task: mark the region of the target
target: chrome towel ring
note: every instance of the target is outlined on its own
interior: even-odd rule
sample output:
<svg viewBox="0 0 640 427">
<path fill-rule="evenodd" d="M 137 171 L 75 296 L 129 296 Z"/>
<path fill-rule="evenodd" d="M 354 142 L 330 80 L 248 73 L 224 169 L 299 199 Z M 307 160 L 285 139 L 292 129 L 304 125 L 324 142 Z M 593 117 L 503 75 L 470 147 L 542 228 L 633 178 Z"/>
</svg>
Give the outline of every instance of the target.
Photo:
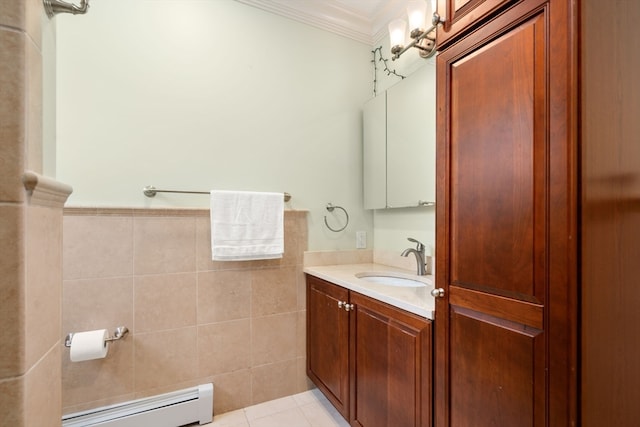
<svg viewBox="0 0 640 427">
<path fill-rule="evenodd" d="M 349 216 L 347 212 L 343 207 L 334 205 L 332 203 L 328 203 L 325 209 L 329 212 L 333 212 L 335 208 L 342 210 L 344 213 L 346 217 L 346 222 L 344 226 L 338 229 L 334 229 L 328 224 L 326 214 L 324 217 L 324 222 L 328 229 L 334 232 L 340 232 L 344 230 L 347 226 L 349 222 Z"/>
</svg>

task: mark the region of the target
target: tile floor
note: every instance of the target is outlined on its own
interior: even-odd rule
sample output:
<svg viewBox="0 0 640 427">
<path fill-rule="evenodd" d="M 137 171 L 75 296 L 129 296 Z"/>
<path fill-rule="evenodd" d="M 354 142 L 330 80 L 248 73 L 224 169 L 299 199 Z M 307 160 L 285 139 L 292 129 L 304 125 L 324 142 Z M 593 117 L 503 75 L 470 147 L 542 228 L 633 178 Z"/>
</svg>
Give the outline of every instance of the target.
<svg viewBox="0 0 640 427">
<path fill-rule="evenodd" d="M 314 389 L 309 391 L 259 404 L 242 409 L 214 416 L 213 422 L 206 426 L 210 427 L 349 427 L 349 425 L 329 402 L 319 390 Z"/>
</svg>

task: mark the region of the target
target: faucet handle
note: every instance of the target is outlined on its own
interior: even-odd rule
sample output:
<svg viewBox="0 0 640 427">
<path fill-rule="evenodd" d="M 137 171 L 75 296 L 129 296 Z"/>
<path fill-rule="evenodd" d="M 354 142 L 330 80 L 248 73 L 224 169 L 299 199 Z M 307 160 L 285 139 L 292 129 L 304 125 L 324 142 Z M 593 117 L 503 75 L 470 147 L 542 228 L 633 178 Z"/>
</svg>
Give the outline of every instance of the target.
<svg viewBox="0 0 640 427">
<path fill-rule="evenodd" d="M 407 240 L 413 243 L 416 243 L 416 250 L 420 252 L 424 251 L 425 247 L 424 244 L 417 240 L 410 237 L 408 237 Z"/>
</svg>

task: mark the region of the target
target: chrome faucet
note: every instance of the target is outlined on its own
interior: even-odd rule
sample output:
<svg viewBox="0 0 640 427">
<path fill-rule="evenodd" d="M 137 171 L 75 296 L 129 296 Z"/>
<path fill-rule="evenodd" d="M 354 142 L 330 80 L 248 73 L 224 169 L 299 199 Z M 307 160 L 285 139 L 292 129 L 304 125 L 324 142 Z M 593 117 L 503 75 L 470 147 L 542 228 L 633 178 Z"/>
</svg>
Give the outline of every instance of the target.
<svg viewBox="0 0 640 427">
<path fill-rule="evenodd" d="M 416 249 L 408 248 L 404 250 L 400 256 L 407 257 L 409 253 L 413 253 L 415 255 L 417 264 L 417 275 L 422 276 L 427 274 L 426 268 L 425 251 L 425 246 L 420 242 L 414 239 L 409 237 L 408 241 L 416 243 Z"/>
</svg>

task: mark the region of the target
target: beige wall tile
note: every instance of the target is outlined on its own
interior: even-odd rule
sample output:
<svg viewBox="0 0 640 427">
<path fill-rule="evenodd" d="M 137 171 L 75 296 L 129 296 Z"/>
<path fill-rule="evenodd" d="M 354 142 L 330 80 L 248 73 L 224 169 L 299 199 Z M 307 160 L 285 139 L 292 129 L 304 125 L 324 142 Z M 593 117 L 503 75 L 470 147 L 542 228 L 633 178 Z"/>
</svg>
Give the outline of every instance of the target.
<svg viewBox="0 0 640 427">
<path fill-rule="evenodd" d="M 164 218 L 152 217 L 136 217 L 134 221 L 134 274 L 152 274 L 186 272 L 195 271 L 195 248 L 196 244 L 195 231 L 195 218 L 185 217 Z"/>
<path fill-rule="evenodd" d="M 150 332 L 169 329 L 173 329 L 196 325 L 197 300 L 196 283 L 196 273 L 183 273 L 177 274 L 138 276 L 134 278 L 134 318 L 136 333 Z"/>
<path fill-rule="evenodd" d="M 250 370 L 247 369 L 219 375 L 213 377 L 214 391 L 214 414 L 219 414 L 242 408 L 249 406 L 253 403 L 252 398 L 252 375 Z"/>
<path fill-rule="evenodd" d="M 102 329 L 107 329 L 112 333 L 117 326 L 126 326 L 132 334 L 136 332 L 133 317 L 133 277 L 115 277 L 113 278 L 74 280 L 67 280 L 63 282 L 63 293 L 62 340 L 68 333 Z"/>
<path fill-rule="evenodd" d="M 298 265 L 296 269 L 297 296 L 298 310 L 306 310 L 306 296 L 307 292 L 306 280 L 306 276 L 304 272 L 304 268 L 302 265 Z"/>
<path fill-rule="evenodd" d="M 62 407 L 68 407 L 86 402 L 96 401 L 132 393 L 134 389 L 134 338 L 130 335 L 114 343 L 110 343 L 107 356 L 103 359 L 90 360 L 79 362 L 70 362 L 70 349 L 63 347 L 62 356 Z M 64 410 L 68 413 L 72 411 Z"/>
<path fill-rule="evenodd" d="M 60 209 L 35 206 L 31 206 L 27 208 L 26 222 L 27 226 L 26 233 L 27 248 L 26 253 L 26 263 L 28 267 L 26 271 L 25 298 L 25 326 L 26 364 L 29 368 L 46 353 L 54 344 L 60 340 L 62 285 L 62 214 Z"/>
<path fill-rule="evenodd" d="M 13 379 L 0 381 L 0 405 L 0 426 L 5 426 L 20 427 L 25 426 L 23 414 L 24 414 L 24 384 L 23 377 L 17 377 Z"/>
<path fill-rule="evenodd" d="M 157 212 L 149 216 L 145 210 L 104 211 L 77 208 L 65 211 L 65 241 L 69 230 L 67 224 L 80 224 L 85 231 L 92 228 L 91 218 L 97 219 L 98 228 L 112 232 L 112 227 L 105 226 L 107 218 L 122 225 L 132 220 L 130 263 L 134 268 L 120 276 L 64 281 L 63 335 L 77 326 L 88 325 L 83 330 L 115 327 L 113 319 L 131 319 L 132 334 L 127 338 L 133 343 L 131 376 L 135 399 L 214 381 L 214 402 L 218 414 L 253 404 L 253 383 L 257 383 L 260 401 L 292 394 L 305 386 L 299 368 L 304 339 L 304 293 L 300 296 L 300 287 L 305 283 L 300 263 L 306 243 L 306 213 L 285 213 L 286 253 L 284 260 L 269 260 L 250 262 L 211 262 L 209 218 L 201 212 Z M 107 389 L 94 395 L 85 395 L 70 384 L 65 370 L 64 389 L 65 413 L 131 398 L 131 390 L 121 388 L 113 394 Z M 120 293 L 128 303 L 118 309 L 99 306 L 99 301 L 113 301 L 113 292 Z M 289 377 L 287 381 L 277 380 L 270 388 L 270 369 Z M 97 364 L 83 373 L 73 374 L 76 382 L 100 369 Z M 68 350 L 63 349 L 64 366 L 71 371 L 80 369 L 68 361 Z M 99 325 L 91 323 L 92 313 L 104 313 Z M 85 245 L 95 245 L 101 234 L 95 232 Z M 71 218 L 89 218 L 86 222 L 67 221 Z M 118 243 L 104 245 L 118 251 Z M 82 231 L 73 230 L 79 242 Z"/>
<path fill-rule="evenodd" d="M 133 271 L 133 219 L 128 217 L 98 216 L 73 216 L 65 215 L 63 223 L 64 230 L 63 249 L 63 275 L 65 279 L 77 279 L 110 277 L 131 275 Z"/>
<path fill-rule="evenodd" d="M 198 326 L 198 332 L 199 376 L 208 376 L 250 368 L 251 359 L 251 342 L 250 323 L 249 319 Z"/>
<path fill-rule="evenodd" d="M 329 251 L 309 251 L 304 253 L 303 262 L 303 266 L 317 266 L 328 265 L 351 264 L 369 263 L 373 262 L 373 251 L 360 249 L 361 250 Z"/>
<path fill-rule="evenodd" d="M 40 41 L 39 25 L 33 30 L 38 32 L 37 46 L 32 38 L 27 38 L 25 45 L 26 47 L 26 101 L 27 105 L 26 146 L 27 150 L 25 168 L 40 174 L 42 173 L 43 167 L 42 127 L 43 119 L 43 85 L 42 62 L 42 55 L 39 49 Z M 34 0 L 27 0 L 27 4 L 33 4 Z M 36 14 L 30 10 L 28 15 Z"/>
<path fill-rule="evenodd" d="M 0 25 L 21 29 L 25 29 L 26 24 L 25 11 L 25 5 L 24 0 L 2 0 L 0 3 Z"/>
<path fill-rule="evenodd" d="M 304 311 L 297 312 L 297 346 L 296 357 L 306 357 L 306 317 L 307 313 L 305 309 Z"/>
<path fill-rule="evenodd" d="M 280 269 L 254 270 L 252 273 L 252 288 L 251 305 L 253 317 L 297 311 L 298 301 L 297 293 L 298 289 L 297 282 L 296 267 L 288 267 Z"/>
<path fill-rule="evenodd" d="M 28 374 L 26 378 L 25 411 L 26 426 L 50 427 L 59 427 L 62 414 L 61 409 L 61 346 L 56 343 L 50 350 L 34 367 Z"/>
<path fill-rule="evenodd" d="M 24 188 L 21 181 L 25 164 L 24 159 L 26 130 L 25 107 L 26 102 L 25 73 L 25 34 L 0 28 L 0 88 L 2 88 L 2 101 L 0 103 L 0 151 L 0 201 L 20 202 L 24 200 Z M 10 13 L 18 8 L 12 0 L 11 4 L 3 6 L 11 16 L 7 17 L 10 22 L 23 17 Z"/>
<path fill-rule="evenodd" d="M 23 256 L 25 248 L 24 227 L 23 223 L 24 209 L 20 206 L 0 206 L 0 267 L 0 325 L 6 325 L 0 329 L 0 379 L 19 375 L 25 372 L 25 368 L 23 360 L 25 352 L 24 329 L 24 303 L 25 261 Z"/>
<path fill-rule="evenodd" d="M 24 0 L 26 8 L 25 12 L 26 28 L 27 33 L 30 37 L 35 45 L 41 50 L 42 42 L 42 19 L 47 19 L 42 0 Z"/>
<path fill-rule="evenodd" d="M 251 369 L 252 379 L 252 404 L 255 404 L 290 395 L 296 393 L 297 375 L 296 377 L 297 365 L 297 359 L 289 360 L 257 367 Z"/>
<path fill-rule="evenodd" d="M 198 273 L 198 323 L 202 324 L 249 318 L 251 311 L 251 271 L 211 271 Z"/>
<path fill-rule="evenodd" d="M 178 383 L 197 378 L 198 361 L 197 346 L 197 327 L 189 327 L 173 330 L 135 335 L 135 388 L 137 392 L 152 388 Z"/>
<path fill-rule="evenodd" d="M 314 383 L 309 379 L 307 375 L 306 368 L 307 361 L 306 357 L 298 357 L 296 367 L 297 365 L 297 376 L 296 393 L 300 393 L 305 391 L 310 390 L 316 387 Z"/>
<path fill-rule="evenodd" d="M 297 345 L 297 313 L 294 312 L 263 317 L 252 318 L 251 344 L 252 346 L 252 367 L 295 358 Z"/>
</svg>

